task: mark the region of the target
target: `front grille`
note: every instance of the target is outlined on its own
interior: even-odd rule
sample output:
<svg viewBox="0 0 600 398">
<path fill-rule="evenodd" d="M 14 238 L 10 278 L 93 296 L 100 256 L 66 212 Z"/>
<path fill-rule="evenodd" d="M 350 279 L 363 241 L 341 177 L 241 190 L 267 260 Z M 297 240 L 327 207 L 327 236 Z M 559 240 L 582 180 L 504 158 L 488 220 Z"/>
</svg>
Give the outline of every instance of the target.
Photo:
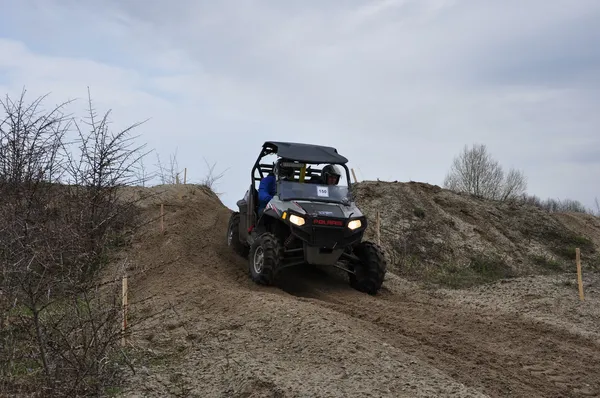
<svg viewBox="0 0 600 398">
<path fill-rule="evenodd" d="M 343 244 L 344 238 L 344 229 L 340 228 L 326 227 L 313 227 L 312 232 L 311 243 L 318 246 L 323 247 L 332 248 L 336 243 Z"/>
</svg>

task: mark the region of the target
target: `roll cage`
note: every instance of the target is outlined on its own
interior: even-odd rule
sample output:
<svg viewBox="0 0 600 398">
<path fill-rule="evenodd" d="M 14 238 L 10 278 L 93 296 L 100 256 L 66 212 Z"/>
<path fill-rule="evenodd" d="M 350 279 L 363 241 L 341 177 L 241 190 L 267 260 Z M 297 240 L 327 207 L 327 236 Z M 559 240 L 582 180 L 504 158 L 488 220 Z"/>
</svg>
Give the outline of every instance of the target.
<svg viewBox="0 0 600 398">
<path fill-rule="evenodd" d="M 273 171 L 273 164 L 264 164 L 259 162 L 268 155 L 275 154 L 281 158 L 291 161 L 308 164 L 320 164 L 327 163 L 341 165 L 344 169 L 346 173 L 346 178 L 350 187 L 350 173 L 346 164 L 349 160 L 338 153 L 336 149 L 332 147 L 297 143 L 268 141 L 264 143 L 261 151 L 251 171 L 252 184 L 262 179 L 267 174 Z M 313 173 L 318 172 L 320 176 L 321 169 L 309 167 L 306 170 L 306 176 L 312 177 Z M 300 171 L 296 170 L 295 175 L 299 176 Z M 255 175 L 258 170 L 259 176 Z"/>
<path fill-rule="evenodd" d="M 287 142 L 267 141 L 263 145 L 260 153 L 251 171 L 251 183 L 247 199 L 246 226 L 249 227 L 255 225 L 257 214 L 258 193 L 256 183 L 261 181 L 264 177 L 273 171 L 274 164 L 261 163 L 261 160 L 266 156 L 274 154 L 287 161 L 296 162 L 306 165 L 306 168 L 294 168 L 294 176 L 301 179 L 309 179 L 304 181 L 309 182 L 315 176 L 321 176 L 321 168 L 311 167 L 316 164 L 333 164 L 341 166 L 345 171 L 349 192 L 351 192 L 351 186 L 350 171 L 347 166 L 348 159 L 338 153 L 337 149 L 333 147 L 301 143 Z"/>
</svg>

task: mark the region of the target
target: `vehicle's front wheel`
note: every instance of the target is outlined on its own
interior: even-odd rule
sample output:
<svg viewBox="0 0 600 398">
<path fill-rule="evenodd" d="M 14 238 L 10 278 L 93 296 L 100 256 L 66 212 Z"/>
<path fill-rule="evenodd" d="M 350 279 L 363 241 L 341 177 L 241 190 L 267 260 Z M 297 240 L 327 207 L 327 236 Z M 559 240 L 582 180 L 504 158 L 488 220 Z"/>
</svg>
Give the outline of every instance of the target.
<svg viewBox="0 0 600 398">
<path fill-rule="evenodd" d="M 231 214 L 228 226 L 227 237 L 227 245 L 232 248 L 239 255 L 245 258 L 248 256 L 249 248 L 240 241 L 239 236 L 239 231 L 240 215 L 237 211 Z"/>
<path fill-rule="evenodd" d="M 283 257 L 283 249 L 280 243 L 274 234 L 266 232 L 261 235 L 255 240 L 250 249 L 249 259 L 249 272 L 253 281 L 259 284 L 266 285 L 270 285 L 274 284 L 276 275 L 280 262 Z"/>
<path fill-rule="evenodd" d="M 366 241 L 360 243 L 354 247 L 354 254 L 358 257 L 360 261 L 353 264 L 355 274 L 349 274 L 350 284 L 353 288 L 359 291 L 374 295 L 379 291 L 383 283 L 387 269 L 387 266 L 385 258 L 379 247 L 375 244 L 371 242 Z"/>
</svg>

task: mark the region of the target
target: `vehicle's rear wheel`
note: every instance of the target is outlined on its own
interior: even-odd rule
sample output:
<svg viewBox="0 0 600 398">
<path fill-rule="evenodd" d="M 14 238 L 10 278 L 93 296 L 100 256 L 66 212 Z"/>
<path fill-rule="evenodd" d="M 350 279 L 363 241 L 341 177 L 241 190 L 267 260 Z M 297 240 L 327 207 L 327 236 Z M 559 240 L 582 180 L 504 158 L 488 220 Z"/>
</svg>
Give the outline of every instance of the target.
<svg viewBox="0 0 600 398">
<path fill-rule="evenodd" d="M 240 241 L 239 236 L 239 231 L 240 215 L 238 212 L 234 212 L 230 217 L 227 234 L 227 245 L 233 249 L 236 253 L 245 258 L 248 256 L 249 249 L 247 245 Z"/>
<path fill-rule="evenodd" d="M 277 239 L 275 235 L 267 232 L 261 235 L 255 240 L 250 249 L 249 262 L 249 272 L 253 281 L 259 284 L 266 285 L 274 285 L 276 273 L 283 255 L 283 249 L 280 243 Z"/>
<path fill-rule="evenodd" d="M 354 253 L 361 261 L 353 263 L 354 274 L 349 274 L 350 284 L 353 288 L 359 291 L 374 295 L 379 291 L 383 283 L 387 269 L 387 266 L 385 258 L 379 247 L 375 244 L 371 242 L 366 241 L 360 243 L 354 247 Z"/>
</svg>

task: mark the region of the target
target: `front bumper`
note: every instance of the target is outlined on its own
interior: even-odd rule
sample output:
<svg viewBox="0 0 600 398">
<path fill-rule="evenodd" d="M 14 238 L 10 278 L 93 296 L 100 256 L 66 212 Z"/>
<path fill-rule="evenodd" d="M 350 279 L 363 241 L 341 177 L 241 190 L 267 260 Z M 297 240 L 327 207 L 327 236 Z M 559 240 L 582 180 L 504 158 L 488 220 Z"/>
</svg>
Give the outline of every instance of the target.
<svg viewBox="0 0 600 398">
<path fill-rule="evenodd" d="M 367 227 L 367 222 L 366 217 L 344 218 L 313 216 L 294 212 L 293 210 L 289 210 L 285 216 L 294 236 L 304 242 L 309 246 L 314 247 L 332 249 L 339 249 L 355 243 L 361 240 Z M 299 225 L 295 224 L 288 219 L 293 215 L 304 219 L 304 225 Z M 349 222 L 359 219 L 361 226 L 353 230 L 348 227 Z"/>
</svg>

